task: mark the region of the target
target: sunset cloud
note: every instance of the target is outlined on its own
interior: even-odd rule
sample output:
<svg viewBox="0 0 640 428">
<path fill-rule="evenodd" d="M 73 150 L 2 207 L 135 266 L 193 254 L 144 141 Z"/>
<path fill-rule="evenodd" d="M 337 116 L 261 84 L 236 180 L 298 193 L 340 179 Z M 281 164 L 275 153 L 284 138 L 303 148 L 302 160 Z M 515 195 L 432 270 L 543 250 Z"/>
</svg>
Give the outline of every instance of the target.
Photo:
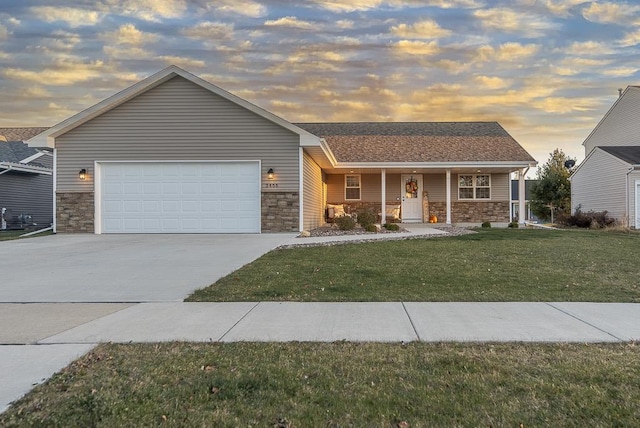
<svg viewBox="0 0 640 428">
<path fill-rule="evenodd" d="M 598 23 L 628 23 L 631 17 L 640 11 L 640 6 L 626 3 L 602 2 L 590 2 L 589 5 L 582 10 L 582 14 L 584 18 L 590 21 Z"/>
<path fill-rule="evenodd" d="M 36 71 L 17 68 L 7 68 L 1 72 L 10 79 L 27 82 L 31 84 L 35 83 L 40 84 L 66 86 L 84 82 L 98 77 L 107 72 L 102 61 L 98 61 L 90 63 L 83 63 L 63 61 L 59 61 L 51 67 Z"/>
<path fill-rule="evenodd" d="M 493 8 L 491 9 L 481 9 L 474 11 L 473 15 L 480 20 L 481 25 L 486 29 L 491 30 L 497 30 L 509 33 L 518 33 L 526 35 L 528 37 L 536 37 L 541 36 L 555 25 L 550 20 L 541 16 L 521 12 L 506 8 Z"/>
<path fill-rule="evenodd" d="M 417 55 L 422 55 L 429 56 L 438 54 L 440 51 L 437 42 L 433 41 L 427 42 L 411 40 L 401 40 L 392 44 L 395 51 L 402 54 Z"/>
<path fill-rule="evenodd" d="M 103 15 L 93 10 L 86 10 L 77 8 L 67 7 L 41 6 L 37 6 L 32 8 L 31 9 L 32 13 L 41 20 L 50 23 L 59 21 L 60 22 L 64 22 L 72 28 L 96 24 L 102 19 Z"/>
<path fill-rule="evenodd" d="M 269 20 L 265 21 L 264 25 L 274 27 L 278 26 L 302 29 L 312 29 L 314 25 L 310 22 L 300 20 L 293 16 L 287 16 L 274 20 Z"/>
<path fill-rule="evenodd" d="M 121 26 L 116 30 L 111 32 L 103 33 L 102 38 L 109 43 L 118 45 L 124 44 L 136 46 L 142 46 L 148 43 L 154 42 L 158 40 L 158 35 L 150 33 L 143 32 L 136 28 L 134 24 L 129 23 Z"/>
<path fill-rule="evenodd" d="M 189 38 L 208 40 L 215 39 L 229 39 L 233 36 L 234 28 L 233 24 L 205 21 L 193 26 L 182 30 L 181 33 Z"/>
<path fill-rule="evenodd" d="M 427 20 L 419 21 L 412 25 L 402 24 L 391 28 L 391 33 L 400 37 L 414 39 L 433 39 L 445 37 L 450 35 L 451 31 L 443 28 L 438 25 L 438 23 L 429 19 Z"/>
</svg>

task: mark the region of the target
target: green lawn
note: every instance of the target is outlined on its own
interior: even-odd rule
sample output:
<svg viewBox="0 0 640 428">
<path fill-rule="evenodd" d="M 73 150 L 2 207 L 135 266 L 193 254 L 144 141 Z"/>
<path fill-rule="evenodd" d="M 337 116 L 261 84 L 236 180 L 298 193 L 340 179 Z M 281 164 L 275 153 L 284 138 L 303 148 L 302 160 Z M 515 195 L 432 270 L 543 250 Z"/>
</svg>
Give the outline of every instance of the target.
<svg viewBox="0 0 640 428">
<path fill-rule="evenodd" d="M 186 301 L 263 301 L 267 300 L 294 301 L 563 301 L 640 302 L 640 282 L 638 278 L 638 261 L 640 257 L 640 233 L 634 232 L 567 230 L 481 229 L 476 234 L 432 239 L 419 239 L 275 250 L 208 287 L 193 294 Z"/>
<path fill-rule="evenodd" d="M 11 230 L 9 231 L 0 231 L 0 241 L 12 240 L 19 239 L 25 239 L 19 236 L 30 232 L 23 230 Z M 43 232 L 39 234 L 33 235 L 26 238 L 51 235 L 53 233 L 50 231 L 46 232 Z"/>
<path fill-rule="evenodd" d="M 0 417 L 0 426 L 186 426 L 331 427 L 354 426 L 381 427 L 408 426 L 412 427 L 457 426 L 483 427 L 586 426 L 638 426 L 640 417 L 640 348 L 637 344 L 423 344 L 363 344 L 343 343 L 321 344 L 266 344 L 246 343 L 224 344 L 178 344 L 101 345 L 16 403 Z"/>
</svg>

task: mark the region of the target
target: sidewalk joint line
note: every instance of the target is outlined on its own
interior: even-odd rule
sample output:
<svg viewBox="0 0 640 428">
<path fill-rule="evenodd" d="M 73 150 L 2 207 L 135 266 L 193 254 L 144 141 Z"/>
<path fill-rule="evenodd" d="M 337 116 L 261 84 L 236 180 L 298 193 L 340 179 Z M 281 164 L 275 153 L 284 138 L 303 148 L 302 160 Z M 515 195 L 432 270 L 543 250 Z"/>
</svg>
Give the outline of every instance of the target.
<svg viewBox="0 0 640 428">
<path fill-rule="evenodd" d="M 611 333 L 599 327 L 580 318 L 562 309 L 555 306 L 551 303 L 549 302 L 545 302 L 547 305 L 555 309 L 560 312 L 573 318 L 591 327 L 608 335 L 621 342 L 625 342 L 627 341 L 623 339 L 618 337 Z"/>
<path fill-rule="evenodd" d="M 248 311 L 235 323 L 226 331 L 221 335 L 217 341 L 218 342 L 222 342 L 223 338 L 232 330 L 243 320 L 262 302 L 258 302 Z"/>
<path fill-rule="evenodd" d="M 419 342 L 423 341 L 422 340 L 418 332 L 410 315 L 409 314 L 407 309 L 405 305 L 405 302 L 401 302 L 403 308 L 408 318 L 416 336 Z"/>
</svg>

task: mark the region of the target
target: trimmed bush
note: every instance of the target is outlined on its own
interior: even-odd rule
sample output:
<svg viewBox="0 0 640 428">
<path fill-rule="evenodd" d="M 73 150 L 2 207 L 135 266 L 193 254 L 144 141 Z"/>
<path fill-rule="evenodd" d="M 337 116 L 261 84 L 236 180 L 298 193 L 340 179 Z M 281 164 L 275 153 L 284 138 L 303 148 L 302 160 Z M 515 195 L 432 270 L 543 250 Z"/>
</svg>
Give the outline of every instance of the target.
<svg viewBox="0 0 640 428">
<path fill-rule="evenodd" d="M 366 232 L 377 232 L 377 229 L 375 225 L 373 224 L 369 224 L 364 227 Z"/>
<path fill-rule="evenodd" d="M 491 223 L 488 221 L 486 221 L 482 223 L 481 227 L 484 228 L 491 228 Z"/>
<path fill-rule="evenodd" d="M 360 225 L 364 228 L 366 229 L 368 225 L 373 225 L 376 221 L 376 215 L 370 211 L 368 210 L 364 210 L 366 211 L 362 211 L 357 214 L 357 220 Z"/>
<path fill-rule="evenodd" d="M 398 231 L 400 230 L 400 226 L 398 224 L 392 223 L 385 223 L 383 226 L 386 230 L 391 231 Z"/>
<path fill-rule="evenodd" d="M 510 228 L 518 228 L 519 226 L 519 225 L 517 221 L 513 221 L 508 224 L 509 229 Z"/>
<path fill-rule="evenodd" d="M 338 217 L 334 219 L 335 224 L 337 224 L 338 228 L 341 230 L 352 230 L 355 228 L 356 224 L 355 220 L 352 218 L 348 216 L 341 216 L 343 217 Z"/>
</svg>

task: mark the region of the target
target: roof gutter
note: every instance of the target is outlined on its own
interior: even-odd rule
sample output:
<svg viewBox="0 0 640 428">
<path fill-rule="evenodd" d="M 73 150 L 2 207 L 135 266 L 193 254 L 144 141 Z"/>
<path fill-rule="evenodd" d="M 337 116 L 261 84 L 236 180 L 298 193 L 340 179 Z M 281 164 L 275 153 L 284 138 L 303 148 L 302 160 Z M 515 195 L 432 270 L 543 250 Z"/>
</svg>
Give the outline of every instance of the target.
<svg viewBox="0 0 640 428">
<path fill-rule="evenodd" d="M 47 175 L 52 175 L 52 171 L 43 168 L 39 168 L 31 166 L 19 164 L 16 164 L 8 162 L 0 162 L 0 168 L 5 170 L 0 173 L 1 174 L 11 171 L 24 172 L 40 174 Z"/>
<path fill-rule="evenodd" d="M 445 168 L 468 167 L 502 167 L 525 168 L 535 167 L 538 162 L 522 161 L 524 162 L 502 161 L 465 161 L 461 162 L 336 162 L 335 168 Z"/>
</svg>

